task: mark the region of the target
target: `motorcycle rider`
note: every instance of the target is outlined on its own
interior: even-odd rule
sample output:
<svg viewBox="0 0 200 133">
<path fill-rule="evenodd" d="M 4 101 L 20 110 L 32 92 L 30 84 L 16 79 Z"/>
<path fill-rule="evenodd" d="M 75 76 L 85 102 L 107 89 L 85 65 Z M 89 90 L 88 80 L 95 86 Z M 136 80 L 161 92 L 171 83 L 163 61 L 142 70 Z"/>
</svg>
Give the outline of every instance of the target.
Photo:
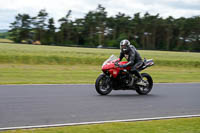
<svg viewBox="0 0 200 133">
<path fill-rule="evenodd" d="M 138 70 L 138 68 L 142 66 L 143 62 L 141 57 L 137 50 L 136 49 L 133 45 L 131 45 L 129 40 L 127 40 L 125 39 L 120 42 L 120 55 L 118 60 L 121 61 L 124 56 L 127 60 L 129 62 L 123 65 L 119 65 L 119 67 L 123 68 L 126 67 L 131 66 L 130 74 L 131 72 L 131 74 L 135 74 L 139 79 L 140 80 L 136 83 L 142 85 L 143 85 L 143 82 L 142 77 Z"/>
</svg>

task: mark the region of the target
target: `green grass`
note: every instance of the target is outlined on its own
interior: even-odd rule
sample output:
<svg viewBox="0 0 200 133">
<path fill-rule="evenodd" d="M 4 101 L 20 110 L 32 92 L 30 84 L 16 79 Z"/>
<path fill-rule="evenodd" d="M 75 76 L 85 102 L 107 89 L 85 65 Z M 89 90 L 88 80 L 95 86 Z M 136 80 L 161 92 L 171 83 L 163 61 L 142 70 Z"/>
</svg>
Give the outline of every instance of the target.
<svg viewBox="0 0 200 133">
<path fill-rule="evenodd" d="M 91 83 L 93 84 L 95 82 L 96 78 L 100 72 L 99 66 L 78 65 L 33 65 L 15 64 L 9 65 L 11 64 L 4 64 L 0 66 L 0 84 L 73 84 L 84 84 Z"/>
<path fill-rule="evenodd" d="M 4 131 L 4 133 L 200 133 L 200 118 L 196 117 L 198 118 L 186 118 L 178 119 L 158 120 L 149 121 L 131 122 L 123 122 L 115 123 L 97 124 L 91 125 L 73 126 L 60 127 L 52 128 L 34 129 L 20 130 L 16 130 Z"/>
<path fill-rule="evenodd" d="M 101 72 L 101 64 L 112 54 L 119 55 L 119 49 L 107 49 L 85 48 L 64 47 L 52 46 L 45 46 L 17 44 L 0 44 L 0 84 L 65 84 L 69 84 L 71 83 L 76 84 L 89 83 L 93 84 L 98 76 Z M 141 51 L 140 49 L 141 56 L 148 58 L 153 58 L 155 62 L 155 66 L 149 68 L 144 71 L 152 75 L 154 82 L 160 83 L 167 82 L 200 82 L 200 53 L 179 52 L 157 51 Z"/>
<path fill-rule="evenodd" d="M 21 64 L 19 63 L 28 64 L 84 64 L 101 65 L 104 60 L 108 58 L 111 54 L 119 55 L 119 49 L 107 49 L 85 48 L 77 48 L 69 47 L 47 46 L 26 45 L 22 44 L 1 44 L 0 42 L 0 63 L 16 63 Z M 151 58 L 155 60 L 156 65 L 161 66 L 183 66 L 200 67 L 200 53 L 179 52 L 157 51 L 144 51 L 140 50 L 139 52 L 140 52 L 142 57 Z"/>
<path fill-rule="evenodd" d="M 0 38 L 0 43 L 12 43 L 13 41 L 8 39 L 4 39 Z"/>
<path fill-rule="evenodd" d="M 90 84 L 94 84 L 97 77 L 101 72 L 101 66 L 95 65 L 89 66 L 85 64 L 83 65 L 35 65 L 13 64 L 1 64 L 0 67 L 0 84 L 85 84 L 89 83 Z M 150 73 L 154 80 L 154 82 L 161 83 L 166 83 L 187 82 L 200 82 L 200 69 L 198 68 L 188 69 L 190 68 L 174 67 L 164 67 L 154 66 L 144 71 L 145 72 Z"/>
</svg>

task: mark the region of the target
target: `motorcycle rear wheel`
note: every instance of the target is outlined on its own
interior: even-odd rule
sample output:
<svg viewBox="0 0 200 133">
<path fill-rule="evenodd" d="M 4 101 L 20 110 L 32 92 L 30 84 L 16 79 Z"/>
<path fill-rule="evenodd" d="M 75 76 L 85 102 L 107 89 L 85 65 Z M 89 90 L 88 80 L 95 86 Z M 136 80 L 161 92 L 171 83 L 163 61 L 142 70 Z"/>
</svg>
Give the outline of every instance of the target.
<svg viewBox="0 0 200 133">
<path fill-rule="evenodd" d="M 106 74 L 103 74 L 99 75 L 99 76 L 96 80 L 95 87 L 97 92 L 101 95 L 108 95 L 112 90 L 112 88 L 110 84 L 110 77 L 105 75 Z"/>
<path fill-rule="evenodd" d="M 142 73 L 141 75 L 143 79 L 146 83 L 148 85 L 144 86 L 137 86 L 136 92 L 141 95 L 146 95 L 152 90 L 153 86 L 153 82 L 152 78 L 149 74 L 145 73 Z"/>
</svg>

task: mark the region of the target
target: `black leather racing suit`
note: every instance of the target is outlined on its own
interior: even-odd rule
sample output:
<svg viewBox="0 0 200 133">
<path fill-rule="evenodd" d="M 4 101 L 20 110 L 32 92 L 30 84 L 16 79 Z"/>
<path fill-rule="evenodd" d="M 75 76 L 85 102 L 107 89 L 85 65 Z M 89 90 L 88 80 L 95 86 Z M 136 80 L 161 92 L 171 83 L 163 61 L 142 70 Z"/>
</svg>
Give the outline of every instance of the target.
<svg viewBox="0 0 200 133">
<path fill-rule="evenodd" d="M 142 79 L 142 78 L 138 70 L 138 69 L 143 63 L 142 59 L 140 55 L 136 49 L 132 44 L 131 46 L 130 44 L 129 49 L 127 53 L 125 53 L 121 50 L 119 58 L 120 58 L 120 62 L 124 56 L 127 60 L 129 62 L 127 63 L 126 63 L 124 67 L 131 66 L 131 70 L 130 72 L 135 74 L 135 75 L 141 79 Z"/>
</svg>

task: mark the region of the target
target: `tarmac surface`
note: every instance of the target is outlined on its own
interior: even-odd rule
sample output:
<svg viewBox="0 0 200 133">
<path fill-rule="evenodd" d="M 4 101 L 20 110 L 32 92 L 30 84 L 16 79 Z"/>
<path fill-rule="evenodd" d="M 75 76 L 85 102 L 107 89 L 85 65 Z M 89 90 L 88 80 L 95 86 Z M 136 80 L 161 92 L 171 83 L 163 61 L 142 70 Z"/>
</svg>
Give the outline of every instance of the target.
<svg viewBox="0 0 200 133">
<path fill-rule="evenodd" d="M 143 96 L 139 95 L 134 91 L 112 91 L 108 96 L 101 96 L 97 94 L 94 85 L 0 85 L 0 128 L 11 127 L 40 125 L 57 124 L 68 123 L 87 122 L 98 121 L 119 120 L 130 119 L 145 118 L 160 117 L 184 115 L 193 115 L 200 114 L 200 83 L 175 83 L 171 84 L 167 83 L 155 84 L 149 95 Z"/>
</svg>

